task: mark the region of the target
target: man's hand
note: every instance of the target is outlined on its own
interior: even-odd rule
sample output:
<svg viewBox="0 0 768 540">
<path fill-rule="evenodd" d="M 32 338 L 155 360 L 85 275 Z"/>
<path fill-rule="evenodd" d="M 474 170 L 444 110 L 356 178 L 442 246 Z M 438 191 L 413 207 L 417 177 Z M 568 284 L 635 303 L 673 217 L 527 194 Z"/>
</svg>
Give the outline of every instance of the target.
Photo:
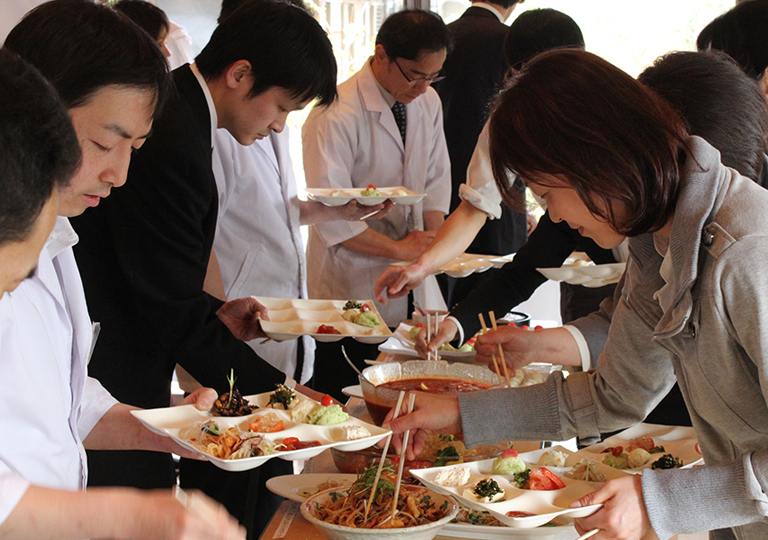
<svg viewBox="0 0 768 540">
<path fill-rule="evenodd" d="M 375 283 L 374 288 L 374 298 L 386 306 L 389 298 L 398 298 L 406 295 L 412 290 L 420 285 L 427 276 L 429 274 L 416 264 L 400 267 L 391 267 L 385 270 L 379 277 Z"/>
<path fill-rule="evenodd" d="M 438 433 L 459 434 L 462 430 L 460 412 L 457 397 L 415 392 L 416 398 L 413 412 L 393 420 L 394 409 L 389 412 L 383 423 L 384 427 L 389 427 L 394 432 L 392 443 L 398 451 L 402 446 L 402 434 L 407 431 L 411 431 L 406 452 L 406 460 L 413 460 L 421 453 L 428 433 L 434 432 Z"/>
<path fill-rule="evenodd" d="M 194 405 L 198 410 L 205 411 L 209 410 L 213 405 L 214 401 L 219 397 L 215 389 L 209 388 L 199 388 L 179 402 L 178 405 Z"/>
<path fill-rule="evenodd" d="M 409 233 L 406 237 L 397 242 L 399 255 L 399 259 L 403 261 L 411 261 L 417 258 L 429 247 L 438 231 L 432 230 L 425 231 L 415 230 Z"/>
<path fill-rule="evenodd" d="M 425 329 L 420 330 L 415 337 L 415 351 L 423 358 L 428 358 L 430 352 L 436 353 L 439 347 L 445 343 L 447 343 L 454 339 L 458 331 L 456 324 L 451 320 L 447 319 L 439 323 L 437 332 L 431 334 L 430 342 L 427 344 L 426 337 L 427 334 Z"/>
<path fill-rule="evenodd" d="M 652 530 L 642 494 L 641 475 L 630 475 L 608 481 L 599 489 L 570 504 L 573 509 L 598 504 L 603 504 L 602 508 L 590 516 L 575 520 L 574 525 L 580 535 L 594 529 L 601 530 L 591 538 L 598 540 L 618 539 L 623 540 L 639 540 Z"/>
<path fill-rule="evenodd" d="M 234 336 L 243 341 L 249 341 L 253 339 L 266 336 L 261 327 L 260 323 L 260 319 L 269 320 L 267 308 L 251 297 L 247 297 L 230 301 L 221 306 L 216 313 L 219 318 L 230 330 Z"/>
<path fill-rule="evenodd" d="M 379 220 L 386 216 L 394 208 L 394 203 L 389 198 L 381 204 L 372 206 L 368 206 L 360 204 L 354 199 L 344 205 L 334 207 L 330 207 L 336 215 L 336 220 L 354 221 Z"/>
</svg>

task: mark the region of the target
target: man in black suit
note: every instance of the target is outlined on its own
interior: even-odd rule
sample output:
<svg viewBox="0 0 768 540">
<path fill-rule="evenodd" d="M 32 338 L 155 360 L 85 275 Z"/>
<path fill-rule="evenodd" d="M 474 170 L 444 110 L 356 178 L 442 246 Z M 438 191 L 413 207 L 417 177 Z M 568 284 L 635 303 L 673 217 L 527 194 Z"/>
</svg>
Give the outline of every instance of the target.
<svg viewBox="0 0 768 540">
<path fill-rule="evenodd" d="M 444 65 L 445 79 L 433 85 L 442 100 L 446 138 L 451 164 L 452 190 L 451 213 L 460 205 L 459 186 L 466 182 L 467 169 L 482 129 L 487 119 L 493 98 L 500 87 L 507 69 L 503 46 L 509 27 L 504 22 L 521 1 L 515 0 L 475 1 L 458 19 L 447 26 L 454 40 L 454 49 L 448 56 Z M 488 220 L 466 252 L 474 253 L 502 255 L 514 252 L 525 243 L 527 236 L 527 216 L 503 206 L 501 218 Z M 450 309 L 492 274 L 493 270 L 459 279 L 442 275 L 438 277 L 447 304 Z"/>
<path fill-rule="evenodd" d="M 240 144 L 246 145 L 283 129 L 288 113 L 302 108 L 313 98 L 325 106 L 336 98 L 336 66 L 330 42 L 321 27 L 309 14 L 284 2 L 249 2 L 221 23 L 194 64 L 182 66 L 173 72 L 177 91 L 153 126 L 153 135 L 133 157 L 126 186 L 73 223 L 81 239 L 76 252 L 92 317 L 101 322 L 102 332 L 89 367 L 90 374 L 124 402 L 149 408 L 168 406 L 174 365 L 181 365 L 202 384 L 223 391 L 228 390 L 227 376 L 233 368 L 242 394 L 270 391 L 287 377 L 260 358 L 242 340 L 258 337 L 257 315 L 261 307 L 250 298 L 223 304 L 202 291 L 217 220 L 217 190 L 212 170 L 211 150 L 216 127 L 226 128 Z M 127 485 L 146 488 L 175 486 L 175 475 L 171 458 L 147 452 L 135 457 L 123 453 L 89 452 L 92 485 Z M 260 469 L 222 479 L 209 470 L 196 475 L 211 475 L 211 483 L 232 494 L 230 501 L 203 482 L 192 482 L 226 504 L 229 510 L 245 524 L 254 538 L 272 515 L 263 498 L 263 478 L 276 459 Z M 235 489 L 228 479 L 248 484 Z M 278 474 L 291 473 L 290 465 Z"/>
</svg>

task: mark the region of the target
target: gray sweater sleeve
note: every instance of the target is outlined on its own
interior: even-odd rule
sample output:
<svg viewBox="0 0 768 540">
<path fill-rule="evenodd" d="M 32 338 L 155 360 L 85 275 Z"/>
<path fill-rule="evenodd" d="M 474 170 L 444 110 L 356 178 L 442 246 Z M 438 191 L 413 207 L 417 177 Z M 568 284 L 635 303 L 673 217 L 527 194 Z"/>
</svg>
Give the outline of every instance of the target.
<svg viewBox="0 0 768 540">
<path fill-rule="evenodd" d="M 752 472 L 752 454 L 747 454 L 729 465 L 660 471 L 646 470 L 642 476 L 643 496 L 651 525 L 660 540 L 665 540 L 677 534 L 688 534 L 703 531 L 743 525 L 754 522 L 757 516 L 765 515 L 766 498 Z"/>
<path fill-rule="evenodd" d="M 591 366 L 595 367 L 598 358 L 602 352 L 609 334 L 610 326 L 613 315 L 615 305 L 621 297 L 624 281 L 623 276 L 617 286 L 613 298 L 607 298 L 601 302 L 599 310 L 568 323 L 569 325 L 574 327 L 579 330 L 586 342 L 589 349 L 591 362 Z"/>
</svg>

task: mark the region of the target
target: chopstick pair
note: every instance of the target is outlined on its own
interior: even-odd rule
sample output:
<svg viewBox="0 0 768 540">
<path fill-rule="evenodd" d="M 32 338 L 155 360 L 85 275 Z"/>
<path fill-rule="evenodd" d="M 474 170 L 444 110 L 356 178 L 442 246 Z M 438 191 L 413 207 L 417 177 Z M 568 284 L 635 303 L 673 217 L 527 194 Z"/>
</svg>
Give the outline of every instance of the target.
<svg viewBox="0 0 768 540">
<path fill-rule="evenodd" d="M 498 378 L 500 385 L 504 386 L 503 381 L 506 380 L 506 386 L 511 387 L 511 380 L 508 371 L 501 343 L 498 344 L 498 362 L 496 353 L 492 355 L 492 363 Z M 488 331 L 486 323 L 482 313 L 479 313 L 478 315 L 481 326 L 484 333 Z M 489 316 L 492 323 L 492 327 L 494 331 L 497 330 L 497 324 L 494 311 L 490 311 Z M 498 366 L 500 362 L 504 375 L 504 379 L 502 379 L 501 373 L 502 369 Z"/>
<path fill-rule="evenodd" d="M 369 511 L 373 501 L 392 437 L 391 433 L 387 438 L 382 454 L 373 484 L 372 491 L 365 509 L 364 520 L 363 524 L 365 525 Z M 404 434 L 403 444 L 399 453 L 400 460 L 396 488 L 394 494 L 394 500 L 392 514 L 392 519 L 395 516 L 404 463 L 403 454 L 408 441 L 408 437 L 409 431 Z M 401 390 L 398 399 L 394 415 L 393 420 L 399 416 L 405 392 Z M 409 397 L 408 411 L 409 415 L 413 411 L 415 399 L 415 395 L 411 394 Z"/>
<path fill-rule="evenodd" d="M 426 340 L 428 346 L 430 342 L 432 335 L 432 321 L 430 313 L 426 313 L 427 325 L 427 329 Z M 427 360 L 439 360 L 439 355 L 436 349 L 434 353 L 428 348 L 428 353 Z M 439 330 L 439 322 L 438 317 L 439 316 L 435 315 L 434 320 L 434 331 L 436 335 Z"/>
</svg>

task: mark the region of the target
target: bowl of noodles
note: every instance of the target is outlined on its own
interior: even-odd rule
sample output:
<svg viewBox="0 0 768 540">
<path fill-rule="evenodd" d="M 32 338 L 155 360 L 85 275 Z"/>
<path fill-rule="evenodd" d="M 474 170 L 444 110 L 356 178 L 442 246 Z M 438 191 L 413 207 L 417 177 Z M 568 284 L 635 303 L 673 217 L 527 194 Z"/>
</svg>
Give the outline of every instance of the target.
<svg viewBox="0 0 768 540">
<path fill-rule="evenodd" d="M 397 498 L 396 511 L 392 513 L 395 480 L 392 467 L 385 467 L 367 516 L 365 512 L 370 497 L 376 468 L 371 467 L 348 488 L 332 488 L 316 494 L 303 503 L 301 507 L 302 516 L 314 525 L 327 539 L 334 540 L 429 540 L 435 537 L 443 526 L 455 518 L 459 509 L 455 500 L 422 486 L 401 485 Z"/>
</svg>

